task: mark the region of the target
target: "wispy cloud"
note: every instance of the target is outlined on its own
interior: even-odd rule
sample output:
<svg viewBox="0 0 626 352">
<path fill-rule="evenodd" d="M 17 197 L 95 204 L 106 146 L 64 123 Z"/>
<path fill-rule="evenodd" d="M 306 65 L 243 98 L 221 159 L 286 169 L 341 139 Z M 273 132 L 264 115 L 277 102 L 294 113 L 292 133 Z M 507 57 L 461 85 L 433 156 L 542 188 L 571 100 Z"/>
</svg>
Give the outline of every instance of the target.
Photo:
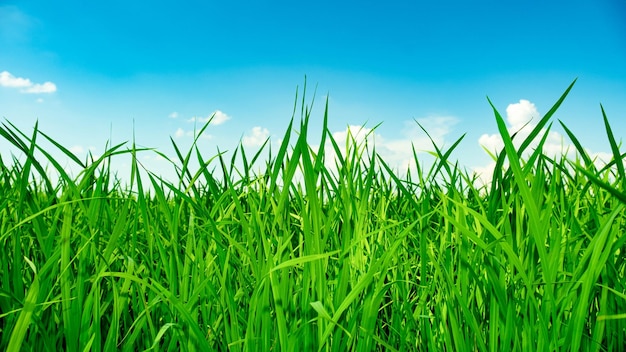
<svg viewBox="0 0 626 352">
<path fill-rule="evenodd" d="M 231 119 L 231 117 L 225 113 L 219 110 L 217 110 L 205 117 L 193 117 L 187 121 L 192 122 L 196 122 L 205 123 L 209 121 L 210 120 L 212 125 L 220 125 Z"/>
<path fill-rule="evenodd" d="M 219 110 L 217 110 L 205 117 L 193 117 L 185 121 L 192 123 L 197 122 L 203 124 L 211 121 L 210 124 L 213 125 L 220 125 L 230 119 L 230 116 Z M 195 135 L 194 130 L 189 130 L 179 127 L 174 133 L 174 137 L 178 138 L 189 137 L 194 137 Z M 181 116 L 178 112 L 171 112 L 168 117 L 175 119 Z M 206 139 L 212 139 L 213 136 L 205 132 L 204 132 L 201 138 Z"/>
<path fill-rule="evenodd" d="M 13 75 L 7 71 L 2 71 L 0 74 L 0 86 L 4 87 L 13 88 L 19 88 L 21 93 L 29 93 L 33 94 L 50 93 L 56 92 L 57 88 L 55 84 L 49 81 L 42 83 L 34 83 L 28 78 L 17 77 Z"/>
<path fill-rule="evenodd" d="M 51 82 L 47 81 L 49 82 L 45 82 L 42 84 L 34 84 L 30 86 L 25 88 L 22 92 L 27 93 L 32 93 L 36 94 L 45 93 L 51 93 L 56 92 L 57 88 L 55 84 Z"/>
<path fill-rule="evenodd" d="M 195 137 L 197 131 L 191 130 L 186 130 L 182 128 L 178 128 L 174 133 L 174 137 L 176 138 L 191 137 Z M 213 137 L 212 135 L 208 134 L 205 131 L 200 137 L 200 138 L 205 139 L 212 139 Z"/>
<path fill-rule="evenodd" d="M 215 111 L 206 117 L 199 117 L 195 116 L 185 121 L 188 122 L 197 122 L 203 124 L 211 121 L 211 125 L 220 125 L 229 120 L 230 120 L 230 116 L 219 110 L 215 110 Z M 189 137 L 194 137 L 196 133 L 192 130 L 188 130 L 180 127 L 174 132 L 174 137 L 178 138 Z M 176 119 L 180 117 L 180 114 L 175 111 L 168 115 L 171 119 Z M 213 136 L 205 132 L 204 132 L 200 138 L 205 139 L 212 139 Z"/>
<path fill-rule="evenodd" d="M 186 133 L 184 132 L 186 131 L 181 128 L 178 128 L 174 134 L 174 135 L 176 138 L 180 138 L 184 136 L 185 136 Z"/>
<path fill-rule="evenodd" d="M 80 154 L 84 153 L 85 150 L 83 146 L 81 145 L 75 145 L 73 146 L 72 146 L 68 149 L 74 154 Z"/>
</svg>

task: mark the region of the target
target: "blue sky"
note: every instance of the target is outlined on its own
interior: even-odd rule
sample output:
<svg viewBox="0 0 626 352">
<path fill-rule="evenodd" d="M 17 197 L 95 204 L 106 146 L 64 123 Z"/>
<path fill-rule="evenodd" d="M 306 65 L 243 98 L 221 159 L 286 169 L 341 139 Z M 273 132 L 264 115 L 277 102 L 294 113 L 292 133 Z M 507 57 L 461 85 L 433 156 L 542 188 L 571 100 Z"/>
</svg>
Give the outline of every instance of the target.
<svg viewBox="0 0 626 352">
<path fill-rule="evenodd" d="M 420 149 L 429 149 L 414 120 L 419 120 L 444 147 L 467 133 L 455 157 L 466 167 L 479 169 L 490 163 L 480 144 L 495 148 L 497 127 L 486 97 L 491 99 L 504 116 L 509 108 L 511 129 L 532 116 L 531 124 L 546 112 L 576 77 L 576 86 L 555 117 L 564 121 L 592 153 L 608 152 L 599 103 L 604 106 L 618 139 L 626 136 L 626 2 L 615 0 L 583 1 L 440 1 L 436 2 L 384 1 L 319 1 L 307 3 L 289 1 L 225 2 L 201 1 L 170 2 L 150 1 L 92 3 L 77 1 L 54 2 L 38 1 L 0 1 L 0 116 L 29 132 L 37 119 L 41 129 L 81 155 L 102 152 L 108 139 L 115 143 L 131 140 L 134 132 L 138 143 L 171 154 L 170 137 L 182 146 L 190 142 L 194 124 L 216 112 L 221 123 L 210 126 L 202 143 L 210 156 L 218 149 L 232 149 L 240 140 L 252 148 L 267 135 L 278 144 L 292 113 L 297 86 L 301 92 L 306 74 L 310 99 L 317 86 L 313 118 L 318 125 L 322 118 L 325 99 L 329 101 L 330 128 L 340 138 L 348 126 L 374 126 L 382 122 L 375 135 L 386 158 L 402 167 L 412 143 Z M 2 140 L 0 150 L 6 152 L 8 145 Z M 560 143 L 557 133 L 552 142 Z"/>
</svg>

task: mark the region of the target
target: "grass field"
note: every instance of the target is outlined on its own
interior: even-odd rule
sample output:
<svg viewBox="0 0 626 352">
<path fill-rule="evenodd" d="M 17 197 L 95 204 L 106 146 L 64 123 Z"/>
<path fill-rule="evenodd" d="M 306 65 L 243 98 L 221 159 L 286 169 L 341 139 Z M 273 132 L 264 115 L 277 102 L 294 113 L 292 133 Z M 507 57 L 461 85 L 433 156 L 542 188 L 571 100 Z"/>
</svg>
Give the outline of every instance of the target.
<svg viewBox="0 0 626 352">
<path fill-rule="evenodd" d="M 597 123 L 604 123 L 614 159 L 603 167 L 597 166 L 571 131 L 562 125 L 579 156 L 572 159 L 550 157 L 541 152 L 552 116 L 569 91 L 571 85 L 525 140 L 513 142 L 498 111 L 493 112 L 506 148 L 493 158 L 498 161 L 491 184 L 481 187 L 474 176 L 447 159 L 463 138 L 444 150 L 433 144 L 434 165 L 402 176 L 376 155 L 375 147 L 349 139 L 346 145 L 337 145 L 326 127 L 317 141 L 320 149 L 312 149 L 306 137 L 310 114 L 303 101 L 300 120 L 292 119 L 279 149 L 248 155 L 241 144 L 232 157 L 203 155 L 195 143 L 186 153 L 175 146 L 178 160 L 170 160 L 180 179 L 168 182 L 141 166 L 136 155 L 156 152 L 125 145 L 112 146 L 96 160 L 81 160 L 36 127 L 27 135 L 6 121 L 0 129 L 1 136 L 27 157 L 0 161 L 0 350 L 54 351 L 169 350 L 196 351 L 558 351 L 619 351 L 626 346 L 626 179 L 624 157 L 602 110 Z M 42 141 L 55 146 L 83 171 L 73 176 L 41 146 Z M 134 166 L 127 185 L 111 170 L 111 160 L 130 155 Z M 338 154 L 332 172 L 324 155 Z M 58 180 L 49 177 L 50 170 L 58 174 Z"/>
</svg>

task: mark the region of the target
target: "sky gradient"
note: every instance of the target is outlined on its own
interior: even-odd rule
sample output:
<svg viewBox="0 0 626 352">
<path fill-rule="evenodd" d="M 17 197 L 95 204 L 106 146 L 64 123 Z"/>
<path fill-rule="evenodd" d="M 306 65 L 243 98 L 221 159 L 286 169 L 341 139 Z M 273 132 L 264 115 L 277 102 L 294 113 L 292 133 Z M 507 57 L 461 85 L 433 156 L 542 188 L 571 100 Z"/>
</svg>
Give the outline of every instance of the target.
<svg viewBox="0 0 626 352">
<path fill-rule="evenodd" d="M 592 153 L 610 152 L 599 107 L 602 102 L 618 140 L 626 137 L 626 2 L 618 0 L 580 1 L 450 1 L 428 2 L 392 1 L 318 1 L 306 4 L 286 1 L 242 2 L 189 1 L 176 3 L 155 1 L 89 3 L 65 0 L 64 5 L 38 0 L 0 2 L 0 117 L 29 132 L 38 119 L 40 128 L 83 158 L 89 150 L 101 154 L 107 141 L 117 143 L 134 139 L 140 144 L 171 155 L 170 136 L 183 147 L 191 142 L 194 127 L 216 112 L 216 119 L 201 142 L 208 156 L 235 147 L 240 141 L 252 149 L 267 137 L 278 143 L 292 114 L 297 87 L 301 95 L 306 75 L 308 103 L 316 92 L 312 118 L 317 127 L 321 122 L 326 98 L 329 104 L 330 129 L 340 138 L 349 126 L 377 127 L 375 137 L 382 155 L 398 167 L 406 166 L 412 143 L 420 150 L 431 148 L 415 121 L 424 125 L 439 144 L 447 146 L 467 134 L 454 158 L 470 169 L 483 170 L 491 161 L 481 147 L 498 147 L 497 129 L 487 96 L 507 119 L 511 129 L 519 129 L 532 117 L 530 125 L 546 112 L 575 78 L 579 80 L 555 118 L 550 143 L 561 145 L 557 118 L 563 121 Z M 145 166 L 159 168 L 159 161 L 146 157 Z M 8 143 L 0 140 L 0 152 L 7 153 Z M 312 144 L 320 137 L 312 129 Z"/>
</svg>

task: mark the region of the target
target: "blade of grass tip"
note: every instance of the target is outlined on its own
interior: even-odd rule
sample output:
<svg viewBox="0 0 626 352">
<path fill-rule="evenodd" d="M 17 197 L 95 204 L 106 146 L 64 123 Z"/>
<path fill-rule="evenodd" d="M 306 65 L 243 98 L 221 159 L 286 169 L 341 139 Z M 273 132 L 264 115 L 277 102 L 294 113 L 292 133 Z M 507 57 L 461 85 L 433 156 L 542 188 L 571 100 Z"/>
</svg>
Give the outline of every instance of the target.
<svg viewBox="0 0 626 352">
<path fill-rule="evenodd" d="M 624 165 L 619 148 L 616 142 L 611 128 L 607 117 L 604 109 L 602 105 L 600 105 L 607 135 L 611 148 L 618 172 L 618 174 L 621 179 L 622 186 L 622 190 L 626 191 L 626 174 L 624 169 Z"/>
<path fill-rule="evenodd" d="M 9 121 L 6 122 L 14 129 L 9 131 L 9 133 L 22 143 L 15 144 L 19 149 L 20 145 L 25 147 L 22 151 L 27 158 L 24 165 L 22 176 L 23 183 L 24 185 L 28 184 L 28 179 L 30 176 L 31 167 L 34 167 L 36 171 L 40 174 L 48 192 L 50 194 L 54 193 L 54 189 L 51 182 L 48 177 L 46 171 L 35 157 L 34 153 L 37 148 L 36 138 L 39 133 L 38 124 L 37 120 L 35 124 L 32 135 L 30 138 Z M 18 134 L 22 135 L 29 143 L 29 147 L 16 135 Z"/>
<path fill-rule="evenodd" d="M 621 160 L 626 159 L 626 152 L 622 154 L 617 160 L 613 158 L 613 159 L 606 163 L 602 168 L 598 170 L 598 173 L 604 173 L 608 171 L 606 170 L 610 170 L 617 161 L 618 160 L 623 161 Z M 595 160 L 593 161 L 597 160 L 598 157 L 597 157 L 593 159 Z"/>
<path fill-rule="evenodd" d="M 181 152 L 174 140 L 170 136 L 170 140 L 175 151 L 177 157 L 181 164 L 181 167 L 179 167 L 173 163 L 174 167 L 175 165 L 177 175 L 179 179 L 181 182 L 183 178 L 185 173 L 185 166 L 184 157 L 183 157 Z"/>
<path fill-rule="evenodd" d="M 503 168 L 506 154 L 507 153 L 503 152 L 497 155 L 496 163 L 493 169 L 491 184 L 489 194 L 492 195 L 489 200 L 490 206 L 489 205 L 490 214 L 494 214 L 495 211 L 497 211 L 498 204 L 500 200 L 498 196 L 496 196 L 498 192 L 497 188 L 503 185 L 505 179 L 510 171 L 508 170 L 503 173 Z"/>
<path fill-rule="evenodd" d="M 205 176 L 205 177 L 210 184 L 214 184 L 214 181 L 210 174 L 207 170 L 211 162 L 219 156 L 217 155 L 213 156 L 212 158 L 205 162 L 201 155 L 201 154 L 198 148 L 196 148 L 196 152 L 199 164 L 199 168 L 191 178 L 190 177 L 189 183 L 185 189 L 185 192 L 189 192 L 193 190 L 195 194 L 199 196 L 200 194 L 198 189 L 196 185 L 197 180 L 199 180 L 201 176 Z M 210 186 L 213 190 L 213 186 L 209 185 Z"/>
<path fill-rule="evenodd" d="M 543 147 L 549 135 L 551 127 L 551 123 L 545 130 L 540 141 L 537 145 L 533 152 L 527 160 L 523 168 L 523 174 L 526 175 L 533 170 L 536 165 L 535 164 L 539 157 L 544 156 L 543 151 Z"/>
<path fill-rule="evenodd" d="M 458 138 L 446 152 L 443 156 L 443 159 L 446 160 L 448 159 L 450 155 L 453 151 L 460 143 L 464 138 L 466 135 L 466 133 L 465 133 L 460 137 Z"/>
<path fill-rule="evenodd" d="M 270 137 L 268 137 L 261 146 L 250 161 L 249 167 L 252 168 L 268 144 L 270 140 Z"/>
<path fill-rule="evenodd" d="M 216 113 L 213 113 L 206 122 L 197 134 L 195 134 L 194 142 L 195 141 L 197 141 L 202 135 L 206 129 L 207 129 L 214 119 L 216 115 Z"/>
<path fill-rule="evenodd" d="M 4 127 L 0 129 L 0 134 L 8 141 L 15 146 L 28 157 L 30 148 L 28 146 L 13 130 L 8 127 L 3 123 Z M 24 134 L 19 131 L 20 134 L 22 134 L 23 138 L 28 139 Z M 28 159 L 27 159 L 23 169 L 27 167 Z M 17 160 L 14 156 L 14 164 Z M 11 123 L 7 121 L 9 124 Z"/>
<path fill-rule="evenodd" d="M 17 134 L 10 129 L 5 123 L 1 123 L 3 127 L 0 128 L 0 135 L 3 137 L 12 144 L 16 146 L 19 149 L 24 152 L 28 149 L 27 145 L 21 140 Z M 6 122 L 13 126 L 9 121 Z"/>
<path fill-rule="evenodd" d="M 326 140 L 328 133 L 328 93 L 326 101 L 323 120 L 322 129 L 322 134 L 318 151 L 315 160 L 314 169 L 317 176 L 323 165 L 323 160 Z"/>
<path fill-rule="evenodd" d="M 296 88 L 294 104 L 290 121 L 287 127 L 280 146 L 277 155 L 273 160 L 271 157 L 271 147 L 270 150 L 270 161 L 268 165 L 273 162 L 273 167 L 271 168 L 270 183 L 270 195 L 274 192 L 278 186 L 278 175 L 282 168 L 284 174 L 285 162 L 290 160 L 287 155 L 290 141 L 293 130 L 293 124 L 298 106 L 299 96 L 299 87 Z M 304 87 L 304 91 L 306 91 L 306 74 L 303 80 L 305 80 Z"/>
<path fill-rule="evenodd" d="M 497 161 L 498 157 L 495 153 L 491 151 L 487 148 L 482 145 L 481 146 L 481 147 L 489 156 L 493 161 Z"/>
<path fill-rule="evenodd" d="M 235 166 L 236 158 L 238 153 L 241 149 L 242 148 L 242 144 L 241 143 L 234 149 L 229 165 L 229 172 L 228 172 L 231 176 L 236 172 L 241 175 Z"/>
<path fill-rule="evenodd" d="M 422 187 L 423 189 L 425 186 L 425 180 L 424 178 L 422 166 L 420 164 L 417 154 L 417 152 L 413 143 L 411 143 L 411 146 L 413 158 L 417 172 L 418 179 L 419 183 Z"/>
<path fill-rule="evenodd" d="M 220 151 L 219 146 L 217 149 L 218 153 L 217 155 L 222 171 L 223 181 L 225 185 L 228 189 L 232 188 L 232 184 L 231 175 L 228 170 L 226 166 L 226 161 L 225 163 L 224 158 L 225 152 Z"/>
<path fill-rule="evenodd" d="M 131 189 L 133 188 L 135 181 L 135 177 L 138 177 L 137 159 L 136 152 L 135 133 L 134 118 L 133 120 L 133 134 L 131 150 L 131 176 L 130 185 Z"/>
<path fill-rule="evenodd" d="M 592 161 L 585 149 L 583 148 L 581 143 L 571 131 L 563 122 L 559 120 L 559 122 L 566 133 L 574 145 L 579 154 L 585 163 L 586 167 L 591 168 L 595 171 L 595 166 Z"/>
<path fill-rule="evenodd" d="M 304 78 L 303 92 L 301 102 L 301 116 L 304 116 L 306 121 L 305 122 L 307 126 L 308 124 L 308 118 L 310 114 L 310 112 L 306 103 L 306 99 L 307 93 L 306 95 L 307 87 L 307 79 L 306 74 Z M 315 100 L 317 89 L 317 84 L 314 90 L 313 95 L 312 97 L 310 106 L 313 106 Z M 303 122 L 302 120 L 301 123 Z"/>
<path fill-rule="evenodd" d="M 208 168 L 212 161 L 219 157 L 219 155 L 212 156 L 208 161 L 204 161 L 199 149 L 197 149 L 197 159 L 201 166 L 201 168 L 198 173 L 198 174 L 202 173 L 208 186 L 210 190 L 210 193 L 215 195 L 220 194 L 220 186 L 217 180 L 213 177 L 213 172 L 208 170 Z"/>
<path fill-rule="evenodd" d="M 573 87 L 577 80 L 577 77 L 568 87 L 565 91 L 551 108 L 540 120 L 520 146 L 518 150 L 518 154 L 522 155 L 523 151 L 529 146 L 558 109 L 569 93 Z"/>
<path fill-rule="evenodd" d="M 66 167 L 64 167 L 44 148 L 38 145 L 36 147 L 47 159 L 54 167 L 59 174 L 61 178 L 66 182 L 66 185 L 72 189 L 75 189 L 75 185 L 73 181 L 69 175 L 66 171 Z M 58 148 L 68 157 L 84 169 L 80 172 L 84 174 L 88 166 L 75 156 L 72 152 L 67 149 L 50 137 L 39 130 L 39 134 L 43 135 L 46 139 Z M 95 170 L 95 166 L 89 169 Z"/>
<path fill-rule="evenodd" d="M 215 117 L 215 112 L 203 126 L 198 133 L 194 128 L 194 139 L 186 155 L 183 157 L 179 149 L 170 136 L 170 138 L 177 154 L 182 164 L 181 169 L 179 176 L 179 188 L 183 185 L 185 175 L 189 179 L 193 178 L 189 169 L 189 163 L 194 149 L 197 145 L 199 139 Z"/>
<path fill-rule="evenodd" d="M 283 165 L 289 144 L 290 137 L 291 137 L 293 122 L 293 116 L 288 125 L 280 147 L 275 159 L 275 163 L 272 172 L 270 182 L 270 194 L 274 194 L 275 189 L 278 185 L 277 183 L 278 175 Z"/>
<path fill-rule="evenodd" d="M 328 133 L 330 137 L 329 141 L 330 141 L 334 151 L 335 152 L 336 164 L 338 170 L 341 170 L 343 165 L 345 165 L 345 160 L 341 151 L 341 150 L 329 129 L 327 129 L 327 133 Z"/>
<path fill-rule="evenodd" d="M 401 193 L 407 196 L 407 198 L 413 206 L 416 210 L 419 206 L 415 198 L 416 197 L 411 196 L 411 194 L 408 189 L 404 186 L 403 181 L 398 178 L 393 171 L 385 162 L 380 155 L 376 155 L 377 158 L 378 156 L 379 161 L 383 167 L 396 184 L 399 189 Z"/>
<path fill-rule="evenodd" d="M 465 133 L 458 139 L 453 144 L 444 154 L 441 151 L 426 129 L 416 120 L 415 121 L 418 125 L 425 133 L 431 142 L 436 151 L 436 153 L 440 161 L 437 165 L 433 174 L 432 173 L 433 178 L 439 171 L 443 167 L 445 168 L 449 176 L 452 173 L 447 161 L 450 155 L 453 151 L 463 139 L 465 137 Z"/>
<path fill-rule="evenodd" d="M 617 198 L 621 202 L 626 204 L 626 192 L 622 192 L 602 180 L 596 175 L 585 169 L 577 165 L 572 164 L 581 172 L 593 183 L 609 192 L 612 195 Z"/>
<path fill-rule="evenodd" d="M 573 87 L 577 80 L 577 77 L 569 86 L 548 112 L 543 116 L 524 141 L 522 141 L 518 150 L 518 155 L 522 155 L 523 151 L 528 147 L 540 132 L 560 106 Z M 504 157 L 506 153 L 501 153 L 496 162 L 492 179 L 490 194 L 496 194 L 496 188 L 504 178 L 500 171 L 504 163 Z M 495 112 L 495 108 L 488 97 L 487 98 Z"/>
<path fill-rule="evenodd" d="M 241 157 L 243 165 L 243 175 L 239 176 L 243 176 L 244 182 L 242 183 L 248 183 L 250 179 L 250 169 L 247 158 L 244 146 L 242 142 L 239 143 L 239 148 L 241 151 Z"/>
<path fill-rule="evenodd" d="M 324 163 L 325 153 L 326 148 L 324 148 L 324 154 L 318 152 L 318 155 L 320 155 L 320 163 L 321 161 L 320 169 L 324 175 L 326 182 L 322 182 L 322 186 L 328 189 L 327 194 L 337 194 L 339 191 L 339 186 L 336 181 L 338 176 L 329 168 L 324 167 Z M 328 140 L 335 151 L 338 159 L 340 158 L 343 160 L 342 155 L 337 153 L 338 145 L 327 126 L 325 129 L 325 135 L 327 136 Z"/>
<path fill-rule="evenodd" d="M 199 148 L 195 148 L 196 150 L 196 157 L 200 168 L 199 169 L 194 177 L 194 184 L 195 180 L 201 178 L 199 177 L 203 175 L 210 189 L 214 189 L 215 183 L 208 170 L 210 163 L 216 156 L 212 158 L 207 161 L 205 161 Z"/>
<path fill-rule="evenodd" d="M 51 143 L 63 152 L 63 154 L 64 154 L 75 162 L 83 168 L 87 168 L 87 165 L 85 164 L 69 150 L 62 145 L 46 134 L 42 132 L 39 133 Z"/>
</svg>

